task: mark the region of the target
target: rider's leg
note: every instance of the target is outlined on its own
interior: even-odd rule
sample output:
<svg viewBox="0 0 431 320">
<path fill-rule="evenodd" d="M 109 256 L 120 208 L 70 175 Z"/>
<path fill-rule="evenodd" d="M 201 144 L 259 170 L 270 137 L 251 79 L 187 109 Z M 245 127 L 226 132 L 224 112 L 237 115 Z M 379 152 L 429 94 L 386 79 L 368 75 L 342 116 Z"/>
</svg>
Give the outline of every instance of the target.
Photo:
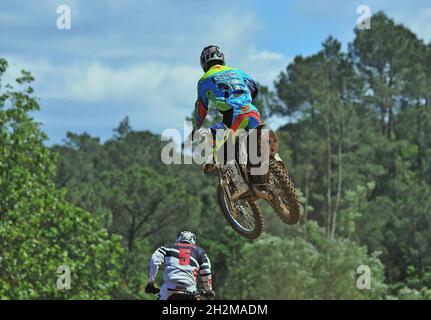
<svg viewBox="0 0 431 320">
<path fill-rule="evenodd" d="M 238 135 L 245 130 L 253 129 L 263 124 L 262 123 L 258 109 L 252 105 L 248 105 L 246 109 L 250 112 L 243 113 L 239 110 L 233 110 L 230 112 L 224 114 L 223 121 L 218 123 L 211 127 L 211 130 L 213 134 L 213 154 L 207 160 L 203 167 L 204 174 L 212 173 L 215 169 L 215 164 L 217 160 L 217 152 L 224 151 L 224 156 L 227 157 L 227 146 L 226 142 L 227 132 L 226 130 L 230 129 L 231 137 L 232 141 L 235 141 Z"/>
<path fill-rule="evenodd" d="M 233 132 L 235 132 L 239 129 L 250 130 L 255 128 L 262 124 L 262 119 L 261 121 L 260 115 L 256 107 L 252 105 L 247 105 L 246 108 L 247 112 L 242 113 L 243 108 L 239 110 L 234 110 L 232 118 L 232 123 L 230 127 Z"/>
<path fill-rule="evenodd" d="M 235 133 L 238 132 L 237 136 L 241 133 L 242 129 L 248 131 L 256 128 L 263 125 L 260 115 L 256 108 L 252 105 L 251 111 L 247 113 L 243 114 L 239 114 L 234 117 L 234 121 L 232 127 Z M 261 135 L 257 131 L 258 135 L 254 139 L 249 136 L 247 138 L 247 154 L 250 155 L 250 150 L 259 153 L 255 156 L 261 157 Z M 254 183 L 265 184 L 268 178 L 268 174 L 258 175 L 254 175 L 250 177 Z M 256 164 L 251 163 L 248 160 L 248 165 L 251 167 L 261 168 L 262 163 Z M 258 145 L 253 147 L 250 146 L 251 140 Z"/>
<path fill-rule="evenodd" d="M 168 285 L 170 284 L 165 282 L 161 287 L 160 289 L 159 296 L 159 300 L 168 300 L 168 299 L 171 294 L 171 292 L 167 289 L 172 288 L 172 285 Z"/>
<path fill-rule="evenodd" d="M 232 124 L 231 131 L 236 140 L 244 131 L 248 131 L 254 129 L 263 124 L 261 118 L 260 120 L 260 115 L 256 109 L 244 114 L 239 114 L 235 116 Z M 245 141 L 246 145 L 250 144 L 249 143 L 249 137 L 247 137 L 247 141 Z M 240 148 L 243 147 L 243 143 L 244 142 L 240 141 L 241 145 Z M 247 148 L 247 155 L 249 150 Z"/>
<path fill-rule="evenodd" d="M 230 140 L 224 145 L 228 148 L 231 147 L 230 154 L 225 152 L 225 158 L 226 162 L 222 168 L 222 174 L 228 176 L 232 183 L 231 196 L 237 198 L 249 190 L 247 182 L 241 172 L 245 172 L 247 162 L 241 163 L 243 159 L 247 160 L 247 156 L 244 158 L 238 155 L 243 151 L 242 147 L 236 150 L 234 149 L 243 143 L 237 138 L 246 130 L 252 129 L 262 124 L 258 111 L 248 107 L 248 110 L 252 111 L 243 114 L 241 110 L 237 110 L 232 113 L 230 131 Z"/>
<path fill-rule="evenodd" d="M 222 122 L 218 122 L 218 123 L 212 126 L 211 128 L 212 136 L 213 136 L 212 143 L 212 154 L 208 156 L 208 157 L 203 166 L 203 170 L 205 174 L 207 174 L 211 173 L 215 170 L 215 166 L 217 159 L 217 152 L 224 144 L 224 131 L 228 129 L 224 123 Z"/>
</svg>

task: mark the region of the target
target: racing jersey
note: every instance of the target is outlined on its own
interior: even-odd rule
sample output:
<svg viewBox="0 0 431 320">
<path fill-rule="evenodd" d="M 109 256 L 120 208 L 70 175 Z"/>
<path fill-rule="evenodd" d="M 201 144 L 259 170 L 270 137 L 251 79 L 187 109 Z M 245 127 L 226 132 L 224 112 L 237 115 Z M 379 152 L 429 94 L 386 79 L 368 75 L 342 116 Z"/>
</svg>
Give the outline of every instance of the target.
<svg viewBox="0 0 431 320">
<path fill-rule="evenodd" d="M 187 243 L 173 243 L 158 248 L 153 254 L 150 262 L 149 275 L 149 282 L 154 282 L 158 271 L 159 266 L 163 263 L 165 268 L 164 275 L 164 282 L 174 283 L 183 288 L 196 287 L 199 276 L 205 285 L 205 289 L 211 289 L 211 266 L 210 261 L 206 253 L 201 247 L 192 245 Z"/>
<path fill-rule="evenodd" d="M 223 116 L 225 124 L 230 127 L 232 122 L 238 115 L 255 112 L 259 115 L 257 108 L 251 104 L 252 100 L 258 95 L 258 88 L 255 81 L 243 71 L 231 67 L 220 65 L 215 65 L 208 70 L 198 82 L 198 98 L 195 105 L 195 109 L 193 119 L 193 124 L 195 129 L 199 129 L 202 125 L 208 112 L 208 108 L 212 106 L 216 107 Z"/>
</svg>

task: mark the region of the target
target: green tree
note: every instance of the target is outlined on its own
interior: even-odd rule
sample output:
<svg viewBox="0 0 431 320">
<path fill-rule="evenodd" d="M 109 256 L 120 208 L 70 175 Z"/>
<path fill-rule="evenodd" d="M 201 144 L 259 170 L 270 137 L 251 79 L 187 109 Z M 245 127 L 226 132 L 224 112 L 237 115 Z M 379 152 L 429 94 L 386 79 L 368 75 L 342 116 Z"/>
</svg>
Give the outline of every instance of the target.
<svg viewBox="0 0 431 320">
<path fill-rule="evenodd" d="M 228 285 L 221 290 L 232 299 L 375 299 L 384 298 L 386 287 L 384 283 L 383 267 L 376 254 L 368 255 L 365 247 L 360 247 L 354 242 L 348 240 L 327 238 L 323 229 L 313 222 L 308 222 L 308 240 L 304 240 L 301 229 L 297 234 L 284 238 L 265 235 L 254 242 L 246 244 L 240 251 L 238 257 L 230 267 Z M 361 265 L 367 265 L 371 268 L 372 282 L 370 290 L 357 290 L 357 268 Z"/>
<path fill-rule="evenodd" d="M 65 199 L 63 191 L 57 190 L 53 181 L 56 155 L 43 144 L 47 137 L 28 113 L 40 109 L 36 100 L 32 95 L 33 91 L 29 84 L 34 80 L 29 72 L 22 71 L 21 77 L 16 80 L 22 90 L 14 90 L 11 85 L 6 85 L 0 96 L 0 298 L 5 299 L 61 298 L 76 299 L 108 299 L 119 284 L 120 258 L 122 252 L 118 236 L 110 236 L 88 213 L 68 203 Z M 62 265 L 69 266 L 71 273 L 71 290 L 59 290 L 56 285 L 57 279 L 57 268 Z M 7 70 L 7 61 L 0 59 L 0 77 Z"/>
</svg>

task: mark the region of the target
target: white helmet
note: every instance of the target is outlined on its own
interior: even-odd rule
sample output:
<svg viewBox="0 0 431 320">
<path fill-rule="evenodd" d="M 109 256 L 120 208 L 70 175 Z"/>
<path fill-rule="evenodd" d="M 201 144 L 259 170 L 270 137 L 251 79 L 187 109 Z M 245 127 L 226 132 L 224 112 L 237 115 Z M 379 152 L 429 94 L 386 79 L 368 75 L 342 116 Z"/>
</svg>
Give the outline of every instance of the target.
<svg viewBox="0 0 431 320">
<path fill-rule="evenodd" d="M 177 235 L 176 240 L 177 243 L 181 243 L 185 242 L 191 244 L 191 245 L 195 245 L 196 243 L 196 235 L 193 233 L 189 231 L 182 231 Z"/>
</svg>

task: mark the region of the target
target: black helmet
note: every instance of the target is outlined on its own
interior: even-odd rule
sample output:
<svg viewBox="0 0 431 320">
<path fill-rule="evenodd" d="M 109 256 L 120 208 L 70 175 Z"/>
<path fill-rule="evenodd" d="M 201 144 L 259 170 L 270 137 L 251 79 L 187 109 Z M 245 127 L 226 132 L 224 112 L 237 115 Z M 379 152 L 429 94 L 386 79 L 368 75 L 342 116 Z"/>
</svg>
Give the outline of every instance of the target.
<svg viewBox="0 0 431 320">
<path fill-rule="evenodd" d="M 200 62 L 201 66 L 205 72 L 208 71 L 210 62 L 215 62 L 215 64 L 225 65 L 224 57 L 223 53 L 219 47 L 214 45 L 211 45 L 204 48 L 200 56 Z"/>
</svg>

